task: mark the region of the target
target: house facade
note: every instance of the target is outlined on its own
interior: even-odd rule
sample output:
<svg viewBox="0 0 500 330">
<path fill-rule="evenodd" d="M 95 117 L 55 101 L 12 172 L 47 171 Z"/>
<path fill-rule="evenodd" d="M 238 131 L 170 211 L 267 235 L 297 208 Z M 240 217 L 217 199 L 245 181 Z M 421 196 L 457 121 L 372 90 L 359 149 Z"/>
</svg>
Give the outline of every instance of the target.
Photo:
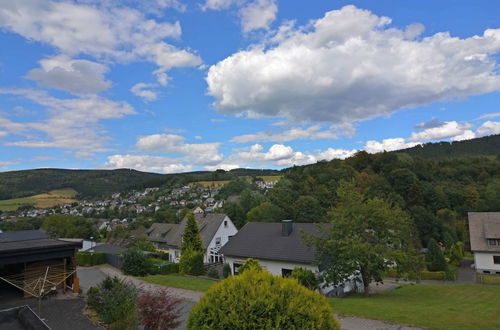
<svg viewBox="0 0 500 330">
<path fill-rule="evenodd" d="M 222 262 L 222 257 L 219 252 L 222 246 L 228 242 L 230 237 L 235 235 L 238 231 L 229 217 L 225 214 L 207 213 L 193 214 L 197 222 L 204 250 L 204 263 L 211 263 Z M 186 217 L 178 224 L 172 224 L 154 223 L 146 233 L 148 238 L 160 251 L 169 253 L 169 260 L 173 262 L 179 262 L 181 254 L 182 238 L 187 221 Z"/>
<path fill-rule="evenodd" d="M 294 268 L 299 267 L 311 270 L 315 273 L 321 273 L 315 257 L 315 250 L 308 247 L 304 241 L 304 234 L 319 235 L 318 231 L 317 224 L 311 223 L 294 223 L 290 220 L 285 220 L 281 223 L 267 223 L 253 222 L 245 224 L 235 236 L 231 238 L 227 244 L 222 247 L 220 253 L 224 255 L 224 259 L 225 263 L 229 264 L 233 275 L 237 275 L 239 267 L 249 258 L 256 259 L 263 268 L 272 274 L 278 276 L 286 277 L 290 275 Z M 337 296 L 355 290 L 355 285 L 354 281 L 349 281 L 336 288 L 331 286 L 322 288 L 321 290 L 323 294 Z"/>
<path fill-rule="evenodd" d="M 480 273 L 500 275 L 500 212 L 471 212 L 468 214 L 469 224 L 469 229 L 471 246 L 471 250 L 474 254 L 474 260 L 476 271 Z"/>
</svg>

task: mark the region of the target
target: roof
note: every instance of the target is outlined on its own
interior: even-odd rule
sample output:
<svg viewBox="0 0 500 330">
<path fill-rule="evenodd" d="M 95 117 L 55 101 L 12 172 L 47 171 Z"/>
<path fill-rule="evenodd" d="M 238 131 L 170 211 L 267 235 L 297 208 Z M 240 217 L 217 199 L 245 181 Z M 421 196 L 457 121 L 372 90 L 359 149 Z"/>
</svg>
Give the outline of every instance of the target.
<svg viewBox="0 0 500 330">
<path fill-rule="evenodd" d="M 78 247 L 81 247 L 81 242 L 71 242 L 63 241 L 55 239 L 41 238 L 43 239 L 38 239 L 19 241 L 4 242 L 0 243 L 0 254 L 7 253 L 15 251 L 38 250 L 48 248 Z"/>
<path fill-rule="evenodd" d="M 96 252 L 103 252 L 113 254 L 119 254 L 124 251 L 126 250 L 126 248 L 119 246 L 107 243 L 99 243 L 92 249 Z"/>
<path fill-rule="evenodd" d="M 471 251 L 496 252 L 500 252 L 500 246 L 498 245 L 493 246 L 487 244 L 487 238 L 495 238 L 500 239 L 500 212 L 468 212 Z"/>
<path fill-rule="evenodd" d="M 303 239 L 304 234 L 319 235 L 319 229 L 317 224 L 311 223 L 293 223 L 293 229 L 289 236 L 282 236 L 282 223 L 269 223 L 251 222 L 244 225 L 236 235 L 230 238 L 229 242 L 224 245 L 219 252 L 226 256 L 231 256 L 272 260 L 287 261 L 302 263 L 312 263 L 316 261 L 314 248 L 308 248 Z"/>
<path fill-rule="evenodd" d="M 156 242 L 164 243 L 171 247 L 180 248 L 182 235 L 186 226 L 187 221 L 187 217 L 185 217 L 180 224 L 158 223 L 154 223 L 147 232 L 147 234 L 150 240 Z M 212 240 L 218 229 L 227 216 L 226 214 L 218 213 L 210 213 L 208 214 L 195 214 L 194 216 L 197 221 L 203 247 L 206 249 Z"/>
<path fill-rule="evenodd" d="M 47 238 L 47 236 L 43 230 L 25 230 L 21 231 L 5 232 L 0 233 L 0 243 L 18 241 L 32 240 L 34 239 Z"/>
</svg>

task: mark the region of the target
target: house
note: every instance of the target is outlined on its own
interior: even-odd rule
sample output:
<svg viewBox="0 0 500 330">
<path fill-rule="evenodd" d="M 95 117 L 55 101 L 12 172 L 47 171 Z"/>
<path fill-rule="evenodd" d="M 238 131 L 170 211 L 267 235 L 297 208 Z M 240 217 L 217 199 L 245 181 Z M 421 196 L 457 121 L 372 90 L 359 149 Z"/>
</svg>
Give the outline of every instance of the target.
<svg viewBox="0 0 500 330">
<path fill-rule="evenodd" d="M 316 263 L 315 250 L 307 246 L 303 239 L 304 234 L 319 235 L 318 226 L 314 223 L 294 223 L 290 220 L 284 220 L 280 223 L 251 222 L 244 225 L 235 236 L 230 239 L 228 243 L 221 248 L 220 253 L 223 255 L 225 263 L 229 264 L 232 275 L 237 275 L 239 267 L 249 258 L 257 259 L 261 266 L 273 275 L 285 277 L 290 276 L 294 268 L 297 267 L 308 269 L 316 273 L 320 273 L 320 268 Z M 353 281 L 347 282 L 342 286 L 337 288 L 331 287 L 323 288 L 322 293 L 332 295 L 341 295 L 356 289 Z"/>
<path fill-rule="evenodd" d="M 204 250 L 204 263 L 213 263 L 222 261 L 222 257 L 219 253 L 219 249 L 228 242 L 229 238 L 237 233 L 237 230 L 230 218 L 225 214 L 214 214 L 194 214 L 200 233 Z M 146 233 L 148 238 L 157 248 L 160 251 L 169 253 L 169 260 L 173 262 L 179 262 L 181 253 L 182 237 L 188 218 L 184 218 L 180 224 L 154 223 Z"/>
<path fill-rule="evenodd" d="M 471 250 L 474 254 L 475 267 L 477 272 L 500 275 L 500 212 L 469 212 L 468 214 Z"/>
</svg>

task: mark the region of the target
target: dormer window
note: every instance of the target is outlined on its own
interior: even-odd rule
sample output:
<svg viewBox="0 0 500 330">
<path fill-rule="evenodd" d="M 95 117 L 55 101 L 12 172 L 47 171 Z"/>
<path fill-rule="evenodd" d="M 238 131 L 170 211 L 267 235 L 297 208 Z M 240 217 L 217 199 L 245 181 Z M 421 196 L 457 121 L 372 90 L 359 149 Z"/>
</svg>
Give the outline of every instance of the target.
<svg viewBox="0 0 500 330">
<path fill-rule="evenodd" d="M 500 239 L 489 239 L 487 240 L 488 244 L 488 245 L 493 246 L 500 246 Z"/>
</svg>

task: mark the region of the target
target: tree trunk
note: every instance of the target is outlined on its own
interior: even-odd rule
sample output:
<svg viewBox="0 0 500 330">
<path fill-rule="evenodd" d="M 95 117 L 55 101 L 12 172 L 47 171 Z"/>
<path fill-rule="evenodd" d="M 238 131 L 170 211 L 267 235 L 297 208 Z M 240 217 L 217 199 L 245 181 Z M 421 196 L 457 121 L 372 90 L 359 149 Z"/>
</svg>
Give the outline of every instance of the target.
<svg viewBox="0 0 500 330">
<path fill-rule="evenodd" d="M 369 291 L 370 277 L 366 270 L 362 268 L 361 271 L 361 275 L 363 283 L 364 291 L 364 295 L 367 296 L 369 295 Z"/>
</svg>

